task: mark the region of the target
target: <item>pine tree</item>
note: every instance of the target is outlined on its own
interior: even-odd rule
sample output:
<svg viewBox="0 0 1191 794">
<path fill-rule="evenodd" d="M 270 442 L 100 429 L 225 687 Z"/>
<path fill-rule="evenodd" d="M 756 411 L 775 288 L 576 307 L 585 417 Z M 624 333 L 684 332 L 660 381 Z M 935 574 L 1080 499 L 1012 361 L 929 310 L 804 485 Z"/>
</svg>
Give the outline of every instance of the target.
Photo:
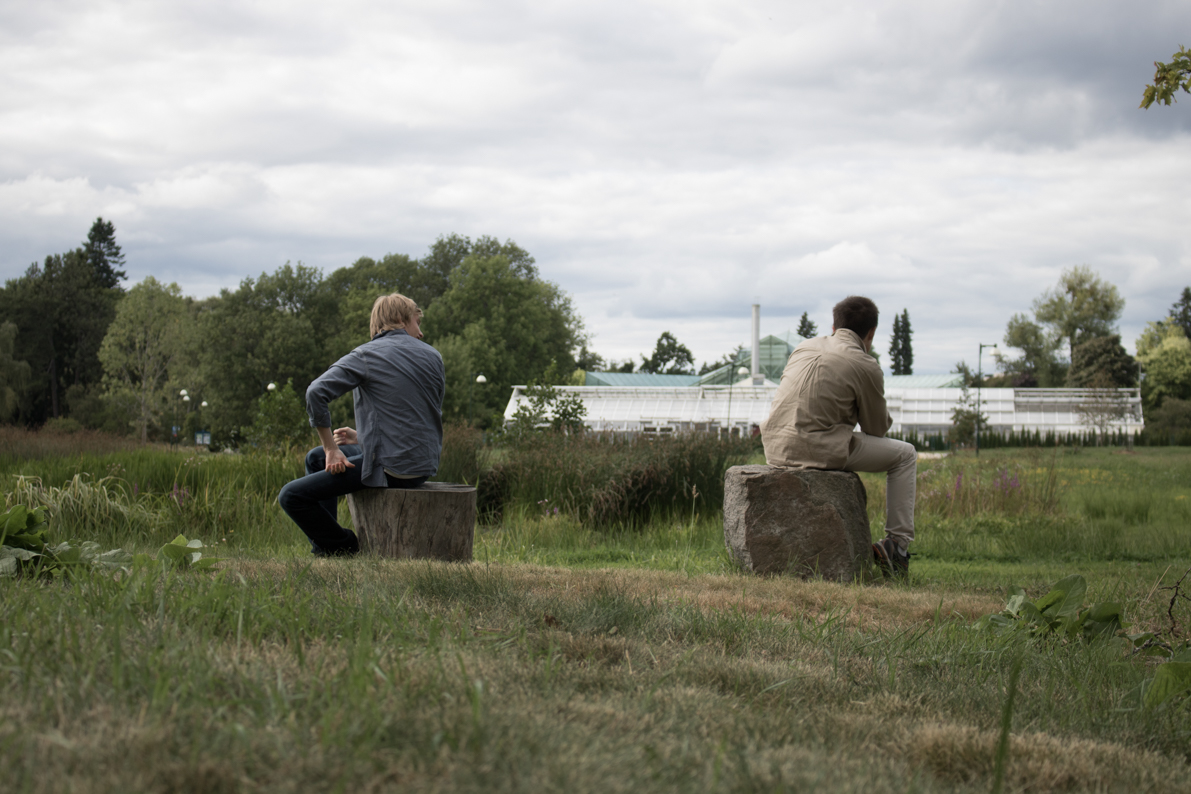
<svg viewBox="0 0 1191 794">
<path fill-rule="evenodd" d="M 804 311 L 801 317 L 796 333 L 804 338 L 808 339 L 816 337 L 818 333 L 817 325 L 813 322 L 809 320 L 808 313 Z"/>
<path fill-rule="evenodd" d="M 912 332 L 908 310 L 904 310 L 901 314 L 895 315 L 893 325 L 889 350 L 891 361 L 892 375 L 912 375 L 913 356 L 911 336 Z"/>
<path fill-rule="evenodd" d="M 904 309 L 901 318 L 901 343 L 902 353 L 900 374 L 905 375 L 913 375 L 912 329 L 908 309 Z"/>
<path fill-rule="evenodd" d="M 83 249 L 95 275 L 97 281 L 103 288 L 115 288 L 120 280 L 126 278 L 126 272 L 115 268 L 124 264 L 124 258 L 120 246 L 116 243 L 114 225 L 109 221 L 105 221 L 99 216 L 92 226 Z"/>
<path fill-rule="evenodd" d="M 901 316 L 895 314 L 892 327 L 890 343 L 888 352 L 890 357 L 891 365 L 891 370 L 893 375 L 900 375 L 902 351 Z"/>
<path fill-rule="evenodd" d="M 1182 329 L 1187 337 L 1191 339 L 1191 287 L 1185 287 L 1183 290 L 1179 299 L 1172 307 L 1171 312 L 1171 316 Z"/>
</svg>

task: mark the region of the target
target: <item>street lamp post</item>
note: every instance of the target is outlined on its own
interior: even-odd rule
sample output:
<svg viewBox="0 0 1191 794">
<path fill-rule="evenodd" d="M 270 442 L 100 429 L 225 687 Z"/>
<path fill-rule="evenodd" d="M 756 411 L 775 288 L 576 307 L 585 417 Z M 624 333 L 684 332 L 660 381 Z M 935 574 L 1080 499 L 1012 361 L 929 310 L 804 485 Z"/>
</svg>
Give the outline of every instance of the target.
<svg viewBox="0 0 1191 794">
<path fill-rule="evenodd" d="M 472 381 L 469 381 L 469 426 L 474 426 L 473 388 Z M 483 385 L 488 381 L 482 373 L 473 373 L 474 379 L 474 383 Z"/>
<path fill-rule="evenodd" d="M 982 373 L 982 352 L 985 347 L 996 348 L 997 344 L 988 344 L 980 343 L 978 353 L 977 399 L 975 422 L 975 453 L 978 458 L 979 454 L 979 435 L 981 419 L 981 403 Z"/>
<path fill-rule="evenodd" d="M 729 397 L 726 421 L 728 437 L 731 438 L 731 426 L 730 419 L 731 409 L 732 391 L 734 383 L 733 376 L 738 377 L 743 377 L 750 374 L 750 370 L 743 366 L 739 366 L 734 373 L 729 372 Z"/>
</svg>

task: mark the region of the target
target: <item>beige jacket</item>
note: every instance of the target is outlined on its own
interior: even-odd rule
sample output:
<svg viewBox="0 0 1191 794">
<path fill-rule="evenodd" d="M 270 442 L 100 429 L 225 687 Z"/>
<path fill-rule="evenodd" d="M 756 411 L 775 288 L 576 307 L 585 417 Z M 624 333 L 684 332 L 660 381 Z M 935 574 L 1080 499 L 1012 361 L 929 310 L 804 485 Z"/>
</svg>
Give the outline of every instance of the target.
<svg viewBox="0 0 1191 794">
<path fill-rule="evenodd" d="M 849 454 L 856 424 L 866 434 L 883 437 L 892 423 L 884 398 L 883 375 L 878 362 L 865 351 L 860 337 L 849 329 L 839 329 L 831 336 L 806 340 L 789 357 L 768 418 L 760 427 L 767 462 L 773 466 L 821 469 L 842 469 Z"/>
</svg>

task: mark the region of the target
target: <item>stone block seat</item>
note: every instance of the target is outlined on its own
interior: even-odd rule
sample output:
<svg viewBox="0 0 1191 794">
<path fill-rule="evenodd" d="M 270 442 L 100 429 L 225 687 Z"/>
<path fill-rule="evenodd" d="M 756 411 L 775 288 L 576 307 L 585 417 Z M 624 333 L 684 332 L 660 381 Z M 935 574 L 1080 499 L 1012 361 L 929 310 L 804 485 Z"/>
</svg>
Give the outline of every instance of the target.
<svg viewBox="0 0 1191 794">
<path fill-rule="evenodd" d="M 851 472 L 780 468 L 763 465 L 731 467 L 725 474 L 724 533 L 726 546 L 743 567 L 759 574 L 792 574 L 804 577 L 820 576 L 828 580 L 848 582 L 864 578 L 871 570 L 873 558 L 865 488 L 857 474 Z"/>
<path fill-rule="evenodd" d="M 348 495 L 348 507 L 362 551 L 393 558 L 426 558 L 462 562 L 472 560 L 476 509 L 476 490 L 474 486 L 437 482 L 427 482 L 414 489 L 370 488 Z"/>
</svg>

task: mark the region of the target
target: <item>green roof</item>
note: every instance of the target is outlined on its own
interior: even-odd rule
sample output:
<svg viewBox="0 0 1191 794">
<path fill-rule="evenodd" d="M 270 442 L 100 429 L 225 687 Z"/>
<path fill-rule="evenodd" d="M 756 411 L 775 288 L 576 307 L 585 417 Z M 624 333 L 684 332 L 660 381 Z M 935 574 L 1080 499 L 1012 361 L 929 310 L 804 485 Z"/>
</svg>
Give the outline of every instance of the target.
<svg viewBox="0 0 1191 794">
<path fill-rule="evenodd" d="M 645 373 L 594 372 L 585 372 L 585 386 L 650 387 L 682 387 L 698 385 L 700 380 L 699 375 L 672 375 Z"/>
<path fill-rule="evenodd" d="M 759 341 L 760 369 L 762 375 L 775 383 L 779 382 L 790 354 L 805 339 L 791 331 L 781 335 L 767 335 Z M 699 380 L 699 385 L 727 385 L 730 381 L 734 383 L 739 382 L 743 376 L 735 375 L 734 370 L 742 365 L 751 370 L 752 348 L 741 349 L 733 365 L 726 365 L 708 373 Z"/>
</svg>

